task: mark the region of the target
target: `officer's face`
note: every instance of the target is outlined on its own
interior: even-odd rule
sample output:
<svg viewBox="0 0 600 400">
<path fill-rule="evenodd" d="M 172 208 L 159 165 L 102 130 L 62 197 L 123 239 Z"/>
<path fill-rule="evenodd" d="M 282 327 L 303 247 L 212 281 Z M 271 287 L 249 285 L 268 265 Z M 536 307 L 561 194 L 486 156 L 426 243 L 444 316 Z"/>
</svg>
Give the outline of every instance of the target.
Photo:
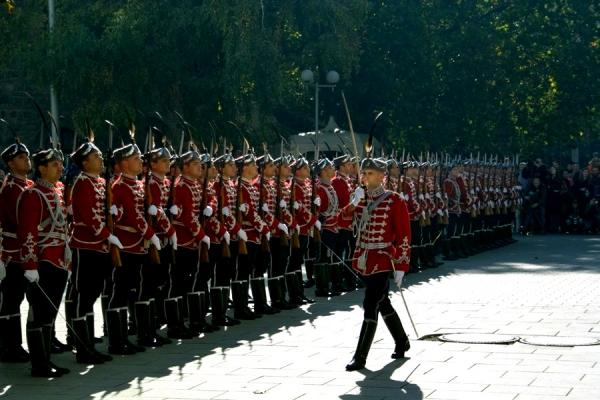
<svg viewBox="0 0 600 400">
<path fill-rule="evenodd" d="M 97 152 L 92 152 L 82 163 L 83 170 L 88 173 L 96 175 L 100 174 L 104 168 L 103 159 L 102 155 Z"/>
<path fill-rule="evenodd" d="M 157 174 L 162 175 L 166 175 L 170 170 L 170 159 L 166 158 L 162 158 L 154 162 L 153 160 L 151 163 L 151 170 Z"/>
<path fill-rule="evenodd" d="M 27 154 L 23 153 L 18 155 L 8 162 L 8 166 L 11 172 L 15 174 L 24 176 L 28 174 L 31 170 L 31 162 Z"/>
<path fill-rule="evenodd" d="M 362 177 L 363 181 L 369 189 L 375 188 L 381 185 L 383 181 L 384 177 L 384 172 L 376 170 L 370 169 L 362 171 Z"/>
<path fill-rule="evenodd" d="M 51 183 L 55 183 L 58 182 L 63 172 L 63 165 L 62 161 L 55 160 L 50 162 L 46 165 L 39 166 L 39 170 L 41 178 Z"/>
</svg>

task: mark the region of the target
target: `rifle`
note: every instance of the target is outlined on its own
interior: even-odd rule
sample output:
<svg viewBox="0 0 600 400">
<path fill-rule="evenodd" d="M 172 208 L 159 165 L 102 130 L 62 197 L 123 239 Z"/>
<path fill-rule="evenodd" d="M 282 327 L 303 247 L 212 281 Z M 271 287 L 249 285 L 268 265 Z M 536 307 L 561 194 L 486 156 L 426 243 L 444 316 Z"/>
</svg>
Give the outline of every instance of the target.
<svg viewBox="0 0 600 400">
<path fill-rule="evenodd" d="M 111 182 L 114 171 L 114 166 L 112 157 L 113 137 L 113 132 L 114 124 L 108 120 L 105 120 L 109 127 L 109 131 L 107 155 L 107 162 L 105 170 L 105 212 L 107 224 L 107 227 L 111 234 L 114 234 L 114 226 L 113 215 L 111 214 L 112 202 L 112 189 Z M 109 244 L 109 250 L 113 267 L 121 267 L 122 265 L 119 248 L 115 245 Z"/>
<path fill-rule="evenodd" d="M 314 166 L 311 170 L 310 176 L 312 189 L 311 192 L 311 211 L 316 218 L 318 219 L 319 210 L 315 203 L 316 195 L 317 197 L 318 183 L 318 179 L 316 175 L 316 161 Z M 321 242 L 321 234 L 319 230 L 313 227 L 313 240 L 316 242 Z"/>
<path fill-rule="evenodd" d="M 154 217 L 148 214 L 148 209 L 153 203 L 153 199 L 152 194 L 150 188 L 150 181 L 152 174 L 149 164 L 147 170 L 144 181 L 145 205 L 145 209 L 146 221 L 149 227 L 154 225 Z M 151 263 L 158 265 L 160 264 L 160 256 L 158 250 L 154 245 L 150 243 L 148 249 L 148 253 Z M 132 140 L 134 140 L 135 130 L 135 126 L 130 122 L 130 128 L 129 132 Z M 149 136 L 148 141 L 153 141 L 151 132 L 150 132 L 152 128 L 149 128 L 150 130 L 148 134 Z M 154 146 L 148 146 L 150 149 Z"/>
<path fill-rule="evenodd" d="M 263 144 L 264 149 L 263 164 L 261 169 L 259 187 L 259 214 L 264 221 L 264 213 L 263 209 L 264 199 L 264 191 L 269 189 L 265 189 L 264 183 L 265 177 L 264 171 L 268 156 L 266 143 Z M 269 253 L 270 251 L 269 241 L 267 240 L 266 235 L 261 235 L 261 250 L 266 253 Z"/>
<path fill-rule="evenodd" d="M 294 206 L 295 202 L 296 202 L 295 189 L 295 177 L 293 177 L 292 180 L 291 188 L 290 203 L 290 211 L 292 215 L 292 218 L 295 222 L 296 214 L 296 210 Z M 298 231 L 297 229 L 293 229 L 291 236 L 292 242 L 292 248 L 296 249 L 300 248 L 300 244 Z"/>
<path fill-rule="evenodd" d="M 202 195 L 200 211 L 200 223 L 204 228 L 205 222 L 205 218 L 204 211 L 207 206 L 207 199 L 208 177 L 208 172 L 210 167 L 209 162 L 205 166 L 202 188 Z M 203 242 L 201 242 L 200 254 L 200 258 L 201 262 L 205 262 L 205 263 L 209 262 L 209 250 L 207 245 Z"/>
</svg>

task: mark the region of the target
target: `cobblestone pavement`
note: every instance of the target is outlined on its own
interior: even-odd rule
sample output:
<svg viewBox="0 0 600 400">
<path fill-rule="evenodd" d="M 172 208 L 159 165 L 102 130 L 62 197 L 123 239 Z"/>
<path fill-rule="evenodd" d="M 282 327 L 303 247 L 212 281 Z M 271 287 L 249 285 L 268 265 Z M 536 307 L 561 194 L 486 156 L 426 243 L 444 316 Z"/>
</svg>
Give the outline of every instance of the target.
<svg viewBox="0 0 600 400">
<path fill-rule="evenodd" d="M 560 347 L 537 346 L 520 343 L 510 345 L 464 344 L 416 339 L 399 294 L 392 292 L 392 300 L 411 338 L 411 349 L 406 360 L 391 360 L 393 342 L 384 325 L 380 323 L 365 371 L 346 373 L 343 366 L 351 359 L 362 320 L 361 308 L 362 292 L 358 291 L 295 310 L 267 317 L 206 336 L 127 357 L 120 357 L 111 363 L 95 367 L 78 366 L 70 353 L 53 357 L 57 364 L 71 368 L 73 373 L 53 381 L 29 378 L 27 365 L 0 365 L 0 399 L 36 400 L 97 399 L 289 399 L 510 399 L 600 399 L 600 346 Z M 526 238 L 511 246 L 446 264 L 439 268 L 407 276 L 404 294 L 420 335 L 459 332 L 490 333 L 527 337 L 548 335 L 584 338 L 600 338 L 600 237 L 542 236 Z M 64 322 L 58 321 L 59 337 L 64 335 Z"/>
</svg>

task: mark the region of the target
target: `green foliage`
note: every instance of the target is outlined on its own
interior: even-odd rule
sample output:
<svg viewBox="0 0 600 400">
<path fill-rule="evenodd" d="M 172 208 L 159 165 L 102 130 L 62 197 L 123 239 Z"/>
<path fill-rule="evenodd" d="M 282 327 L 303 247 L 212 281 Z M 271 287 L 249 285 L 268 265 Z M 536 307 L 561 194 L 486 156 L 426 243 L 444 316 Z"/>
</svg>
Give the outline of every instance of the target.
<svg viewBox="0 0 600 400">
<path fill-rule="evenodd" d="M 98 129 L 107 117 L 122 125 L 138 110 L 159 110 L 173 122 L 172 110 L 180 111 L 197 129 L 196 135 L 208 136 L 208 121 L 216 121 L 220 135 L 240 139 L 226 121 L 233 120 L 257 142 L 274 140 L 276 131 L 288 134 L 312 129 L 312 90 L 301 85 L 299 74 L 305 68 L 320 69 L 322 81 L 326 70 L 335 69 L 341 74 L 340 88 L 345 89 L 356 129 L 368 130 L 373 109 L 386 111 L 380 132 L 390 142 L 414 152 L 426 150 L 524 152 L 574 144 L 579 140 L 597 138 L 600 127 L 598 94 L 600 90 L 600 8 L 593 2 L 570 0 L 475 1 L 457 0 L 201 0 L 57 0 L 57 27 L 52 35 L 48 34 L 46 0 L 19 1 L 13 14 L 0 13 L 0 73 L 15 73 L 41 90 L 51 82 L 57 87 L 61 110 L 80 130 L 86 117 Z M 322 123 L 330 113 L 344 126 L 345 117 L 338 92 L 322 91 Z"/>
</svg>

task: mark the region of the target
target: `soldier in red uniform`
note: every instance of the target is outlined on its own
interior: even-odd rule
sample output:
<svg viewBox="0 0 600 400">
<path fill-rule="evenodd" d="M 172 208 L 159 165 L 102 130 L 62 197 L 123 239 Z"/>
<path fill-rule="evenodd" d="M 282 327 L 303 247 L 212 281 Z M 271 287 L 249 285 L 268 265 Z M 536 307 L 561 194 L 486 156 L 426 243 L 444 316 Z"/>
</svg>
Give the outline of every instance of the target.
<svg viewBox="0 0 600 400">
<path fill-rule="evenodd" d="M 314 260 L 314 255 L 309 253 L 309 242 L 313 233 L 313 229 L 321 230 L 321 224 L 316 215 L 313 214 L 312 209 L 311 195 L 312 191 L 312 184 L 309 179 L 310 175 L 309 165 L 305 158 L 297 158 L 292 166 L 292 170 L 294 174 L 293 187 L 293 203 L 295 223 L 299 232 L 299 248 L 292 247 L 290 260 L 288 268 L 288 273 L 294 272 L 298 281 L 302 284 L 302 263 L 307 271 L 313 270 Z M 296 303 L 300 302 L 304 303 L 313 301 L 305 296 L 303 286 L 292 290 L 296 298 L 292 301 Z"/>
<path fill-rule="evenodd" d="M 457 180 L 459 173 L 459 169 L 457 165 L 452 165 L 448 175 L 444 181 L 443 186 L 444 192 L 448 199 L 449 222 L 446 233 L 445 260 L 455 260 L 459 258 L 465 257 L 460 248 L 460 221 L 462 212 L 461 209 L 461 190 Z"/>
<path fill-rule="evenodd" d="M 337 224 L 338 226 L 338 231 L 336 248 L 340 249 L 345 264 L 343 290 L 348 291 L 356 289 L 358 283 L 354 274 L 348 268 L 351 264 L 350 260 L 353 255 L 356 241 L 353 234 L 352 227 L 352 217 L 339 212 Z M 335 176 L 331 180 L 331 185 L 335 191 L 338 199 L 338 206 L 341 210 L 348 205 L 350 196 L 354 189 L 351 176 L 350 176 L 354 168 L 352 162 L 350 155 L 343 155 L 333 159 L 336 170 Z"/>
<path fill-rule="evenodd" d="M 146 294 L 150 289 L 143 277 L 149 273 L 145 267 L 147 250 L 149 245 L 155 246 L 158 251 L 161 247 L 160 241 L 146 219 L 146 212 L 151 215 L 156 213 L 151 210 L 152 206 L 145 210 L 145 200 L 144 183 L 136 178 L 143 170 L 141 155 L 139 148 L 134 144 L 129 144 L 114 151 L 114 158 L 120 169 L 121 175 L 115 181 L 112 186 L 113 203 L 110 211 L 114 216 L 115 227 L 114 233 L 119 239 L 123 247 L 121 252 L 122 266 L 113 268 L 113 289 L 107 312 L 107 317 L 109 341 L 109 353 L 116 354 L 130 354 L 144 350 L 143 345 L 154 345 L 154 341 L 150 339 L 148 320 L 142 316 L 140 306 L 135 304 L 145 298 Z M 140 311 L 140 324 L 142 321 L 147 325 L 139 327 L 138 342 L 140 346 L 131 343 L 127 336 L 127 325 L 128 305 L 131 323 L 136 320 L 135 309 Z"/>
<path fill-rule="evenodd" d="M 317 186 L 317 195 L 320 200 L 319 213 L 319 219 L 322 228 L 320 258 L 315 265 L 315 295 L 321 297 L 334 296 L 339 295 L 342 289 L 342 272 L 343 266 L 340 262 L 343 250 L 343 248 L 338 246 L 339 242 L 337 238 L 339 231 L 338 225 L 339 209 L 339 202 L 336 191 L 332 185 L 331 180 L 335 174 L 334 166 L 333 162 L 326 158 L 319 161 L 315 166 L 318 181 Z"/>
<path fill-rule="evenodd" d="M 22 340 L 20 306 L 25 297 L 26 281 L 23 276 L 24 272 L 19 255 L 20 251 L 20 244 L 17 238 L 17 200 L 23 191 L 32 186 L 33 182 L 26 178 L 31 169 L 31 164 L 27 147 L 18 141 L 5 149 L 1 155 L 4 162 L 9 169 L 9 173 L 5 178 L 0 189 L 0 241 L 1 245 L 0 272 L 5 271 L 5 276 L 0 276 L 0 362 L 29 362 L 29 356 L 22 346 Z"/>
<path fill-rule="evenodd" d="M 241 194 L 240 209 L 243 216 L 241 225 L 247 236 L 247 254 L 239 254 L 235 279 L 233 283 L 239 288 L 234 291 L 234 308 L 244 311 L 247 307 L 247 293 L 248 281 L 251 275 L 250 284 L 254 301 L 254 314 L 258 316 L 265 314 L 272 314 L 276 312 L 267 304 L 264 277 L 264 269 L 258 261 L 262 236 L 270 242 L 270 228 L 260 215 L 260 190 L 254 182 L 258 175 L 256 159 L 252 153 L 241 157 L 237 160 L 240 170 L 241 177 L 239 190 Z M 241 292 L 238 297 L 237 291 Z"/>
<path fill-rule="evenodd" d="M 269 228 L 270 237 L 268 248 L 262 245 L 257 262 L 258 269 L 254 272 L 252 281 L 257 286 L 255 290 L 260 291 L 261 301 L 267 293 L 263 293 L 264 282 L 262 277 L 266 271 L 268 275 L 267 282 L 271 299 L 271 306 L 275 311 L 294 308 L 285 301 L 283 294 L 283 287 L 279 284 L 283 284 L 282 275 L 286 265 L 275 265 L 281 253 L 281 238 L 283 234 L 286 238 L 289 233 L 288 227 L 283 221 L 283 215 L 277 200 L 282 190 L 278 190 L 279 178 L 275 176 L 278 171 L 274 159 L 267 153 L 257 160 L 261 173 L 259 187 L 262 191 L 260 196 L 260 215 Z"/>
<path fill-rule="evenodd" d="M 27 298 L 30 304 L 30 312 L 27 325 L 27 338 L 32 367 L 31 375 L 38 377 L 58 377 L 68 373 L 68 369 L 58 367 L 50 361 L 50 346 L 53 326 L 66 285 L 70 260 L 70 252 L 67 245 L 67 213 L 63 198 L 63 185 L 59 182 L 63 169 L 63 155 L 59 150 L 52 148 L 36 153 L 33 157 L 36 183 L 23 191 L 17 201 L 17 240 L 21 244 L 20 255 L 25 277 L 30 283 L 27 293 Z"/>
<path fill-rule="evenodd" d="M 418 196 L 418 191 L 417 186 L 418 182 L 418 170 L 419 166 L 417 162 L 408 161 L 403 164 L 405 174 L 401 185 L 402 189 L 401 195 L 404 197 L 409 212 L 411 231 L 411 247 L 410 272 L 417 272 L 420 268 L 419 257 L 421 246 L 421 221 L 423 211 Z"/>
<path fill-rule="evenodd" d="M 109 243 L 122 249 L 122 245 L 116 236 L 111 234 L 106 225 L 105 205 L 106 201 L 106 181 L 99 176 L 104 167 L 101 151 L 90 141 L 81 145 L 71 156 L 71 160 L 81 171 L 74 181 L 71 190 L 72 235 L 69 244 L 73 251 L 73 259 L 71 281 L 73 309 L 72 324 L 75 335 L 76 356 L 77 362 L 87 364 L 96 364 L 112 360 L 110 356 L 99 353 L 94 347 L 94 318 L 93 307 L 102 292 L 106 275 L 110 273 L 111 261 L 109 254 Z"/>
<path fill-rule="evenodd" d="M 395 341 L 395 350 L 391 358 L 403 358 L 405 353 L 411 346 L 399 318 L 388 297 L 390 272 L 393 272 L 396 284 L 400 288 L 404 274 L 408 271 L 410 259 L 410 241 L 411 237 L 409 213 L 405 202 L 399 194 L 384 189 L 383 183 L 386 167 L 385 160 L 366 158 L 360 163 L 366 186 L 366 192 L 361 186 L 353 192 L 350 203 L 342 212 L 354 216 L 358 238 L 352 266 L 362 277 L 366 285 L 364 303 L 364 318 L 355 354 L 352 361 L 346 366 L 346 370 L 351 371 L 364 368 L 367 356 L 376 331 L 378 314 L 382 315 L 384 321 Z"/>
<path fill-rule="evenodd" d="M 272 231 L 272 237 L 270 246 L 271 250 L 271 262 L 268 285 L 272 304 L 279 309 L 291 309 L 297 307 L 286 300 L 287 291 L 285 277 L 289 260 L 290 252 L 290 232 L 296 229 L 295 222 L 290 209 L 291 195 L 291 186 L 290 181 L 291 171 L 290 164 L 291 160 L 290 157 L 283 156 L 274 161 L 277 168 L 277 173 L 272 185 L 275 191 L 275 198 L 274 202 L 275 212 L 275 217 L 279 222 L 278 228 Z"/>
<path fill-rule="evenodd" d="M 240 240 L 245 242 L 247 238 L 246 233 L 242 230 L 234 214 L 238 198 L 236 186 L 234 179 L 237 175 L 237 169 L 234 158 L 231 154 L 227 153 L 214 160 L 220 174 L 215 182 L 214 189 L 218 202 L 217 208 L 220 222 L 228 233 L 225 237 L 229 243 L 229 257 L 223 257 L 221 253 L 215 253 L 211 255 L 211 261 L 215 263 L 214 281 L 211 290 L 211 302 L 213 306 L 213 325 L 238 325 L 240 320 L 228 317 L 227 311 L 231 288 L 235 273 L 238 250 Z M 254 318 L 251 312 L 241 315 L 246 319 Z M 222 305 L 222 308 L 215 310 L 215 304 Z"/>
<path fill-rule="evenodd" d="M 207 299 L 198 292 L 194 291 L 198 277 L 200 265 L 199 252 L 202 243 L 210 248 L 210 238 L 203 229 L 200 219 L 202 200 L 202 188 L 199 179 L 205 175 L 206 161 L 196 150 L 192 150 L 180 156 L 180 163 L 182 170 L 182 174 L 176 181 L 174 189 L 174 205 L 178 208 L 178 213 L 173 222 L 178 238 L 178 246 L 175 265 L 170 270 L 171 284 L 166 302 L 165 300 L 169 337 L 191 338 L 190 331 L 195 335 L 202 331 L 211 331 L 202 313 Z M 186 310 L 190 318 L 190 325 L 189 329 L 185 326 L 184 321 Z M 185 295 L 187 309 L 182 301 Z"/>
</svg>

